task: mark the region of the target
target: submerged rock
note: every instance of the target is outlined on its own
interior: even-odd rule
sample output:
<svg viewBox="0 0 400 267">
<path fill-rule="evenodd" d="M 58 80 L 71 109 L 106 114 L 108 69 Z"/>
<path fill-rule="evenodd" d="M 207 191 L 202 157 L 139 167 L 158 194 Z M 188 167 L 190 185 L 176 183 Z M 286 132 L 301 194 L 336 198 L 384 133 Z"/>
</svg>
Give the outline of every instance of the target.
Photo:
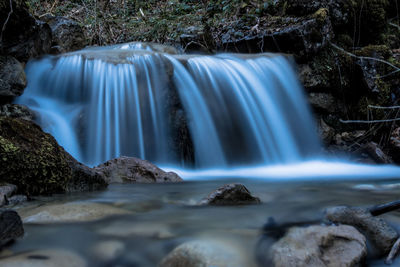
<svg viewBox="0 0 400 267">
<path fill-rule="evenodd" d="M 354 227 L 346 225 L 338 226 L 324 226 L 296 227 L 291 228 L 285 236 L 273 245 L 269 253 L 275 267 L 303 267 L 310 266 L 333 267 L 340 266 L 345 267 L 360 266 L 367 253 L 366 240 L 364 236 L 357 231 Z"/>
<path fill-rule="evenodd" d="M 372 216 L 370 212 L 367 209 L 354 207 L 339 206 L 337 207 L 333 207 L 326 210 L 325 218 L 330 221 L 334 223 L 338 223 L 351 225 L 355 227 L 364 234 L 373 244 L 379 251 L 382 255 L 388 253 L 391 249 L 398 237 L 396 230 L 389 225 L 383 219 Z"/>
<path fill-rule="evenodd" d="M 98 243 L 93 247 L 91 248 L 91 252 L 96 259 L 98 259 L 103 262 L 108 261 L 114 260 L 115 259 L 122 255 L 126 248 L 125 244 L 123 242 L 116 240 L 107 240 Z"/>
<path fill-rule="evenodd" d="M 23 67 L 21 63 L 18 60 L 11 56 L 0 56 L 0 102 L 6 102 L 11 101 L 14 97 L 19 96 L 23 93 L 24 88 L 25 88 L 27 83 Z"/>
<path fill-rule="evenodd" d="M 102 174 L 107 182 L 108 183 L 154 183 L 175 182 L 179 182 L 183 181 L 176 173 L 172 172 L 166 172 L 160 169 L 148 161 L 132 157 L 121 157 L 114 159 L 110 160 L 94 168 L 98 172 Z"/>
<path fill-rule="evenodd" d="M 45 205 L 26 211 L 21 210 L 21 214 L 24 223 L 49 223 L 72 222 L 91 221 L 101 219 L 108 216 L 115 215 L 128 214 L 129 211 L 109 205 L 97 203 L 87 202 L 71 202 L 71 203 L 48 205 Z"/>
<path fill-rule="evenodd" d="M 1 259 L 1 266 L 4 267 L 84 267 L 88 266 L 87 262 L 83 258 L 77 254 L 73 252 L 67 250 L 55 249 L 49 249 L 45 250 L 36 250 L 8 257 Z"/>
<path fill-rule="evenodd" d="M 6 117 L 0 117 L 0 182 L 5 182 L 17 185 L 19 193 L 27 195 L 47 194 L 80 191 L 98 190 L 106 187 L 107 185 L 101 175 L 89 168 L 79 163 L 60 146 L 52 136 L 42 131 L 39 126 L 31 122 L 24 120 Z"/>
<path fill-rule="evenodd" d="M 24 231 L 21 219 L 17 212 L 16 212 L 12 210 L 5 210 L 0 213 L 0 247 L 4 245 L 10 241 L 23 236 L 24 232 Z"/>
<path fill-rule="evenodd" d="M 252 196 L 248 189 L 244 185 L 235 183 L 233 184 L 229 184 L 225 185 L 210 193 L 207 197 L 200 201 L 199 205 L 238 205 L 259 204 L 260 202 L 260 198 Z"/>
<path fill-rule="evenodd" d="M 50 25 L 52 31 L 53 39 L 52 46 L 51 48 L 53 53 L 64 53 L 79 50 L 85 47 L 87 43 L 84 33 L 81 26 L 76 22 L 68 18 L 57 16 L 48 16 L 43 19 Z"/>
<path fill-rule="evenodd" d="M 240 250 L 230 245 L 221 242 L 202 240 L 196 240 L 194 241 L 186 242 L 177 247 L 164 258 L 159 265 L 161 267 L 192 267 L 207 266 L 230 267 L 249 266 L 241 255 Z"/>
</svg>

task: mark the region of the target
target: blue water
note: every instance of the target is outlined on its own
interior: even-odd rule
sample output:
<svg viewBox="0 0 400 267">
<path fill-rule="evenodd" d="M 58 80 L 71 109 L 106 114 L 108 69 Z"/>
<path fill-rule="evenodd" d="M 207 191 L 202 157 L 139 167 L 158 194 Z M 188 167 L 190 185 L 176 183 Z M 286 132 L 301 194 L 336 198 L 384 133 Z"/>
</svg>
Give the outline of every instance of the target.
<svg viewBox="0 0 400 267">
<path fill-rule="evenodd" d="M 249 55 L 224 54 L 213 56 L 167 54 L 138 43 L 133 43 L 103 48 L 88 49 L 59 56 L 49 56 L 28 62 L 26 69 L 28 86 L 17 102 L 28 106 L 39 114 L 38 122 L 44 130 L 52 134 L 65 149 L 81 162 L 94 166 L 121 155 L 138 157 L 163 165 L 183 166 L 185 159 L 179 154 L 175 135 L 172 125 L 179 123 L 170 116 L 176 112 L 173 108 L 182 108 L 193 146 L 194 166 L 198 168 L 230 168 L 239 166 L 264 165 L 299 162 L 319 156 L 320 144 L 310 111 L 290 61 L 284 56 L 271 54 Z M 178 98 L 179 107 L 171 107 L 174 97 Z"/>
</svg>

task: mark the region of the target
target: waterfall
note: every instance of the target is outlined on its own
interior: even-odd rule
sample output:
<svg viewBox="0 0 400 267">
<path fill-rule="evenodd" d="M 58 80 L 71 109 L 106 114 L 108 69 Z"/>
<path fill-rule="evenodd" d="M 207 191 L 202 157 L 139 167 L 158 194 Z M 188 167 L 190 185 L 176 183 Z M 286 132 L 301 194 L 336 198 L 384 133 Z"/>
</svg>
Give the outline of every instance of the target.
<svg viewBox="0 0 400 267">
<path fill-rule="evenodd" d="M 247 55 L 223 54 L 213 56 L 185 55 L 174 53 L 173 49 L 160 46 L 151 46 L 138 43 L 131 43 L 103 48 L 94 48 L 57 56 L 48 56 L 29 62 L 26 67 L 28 86 L 17 102 L 28 106 L 38 114 L 38 122 L 44 130 L 52 134 L 65 149 L 80 161 L 92 166 L 122 155 L 139 157 L 159 164 L 180 165 L 193 163 L 198 168 L 269 164 L 296 162 L 318 155 L 320 146 L 311 114 L 291 63 L 285 56 L 274 54 Z"/>
</svg>

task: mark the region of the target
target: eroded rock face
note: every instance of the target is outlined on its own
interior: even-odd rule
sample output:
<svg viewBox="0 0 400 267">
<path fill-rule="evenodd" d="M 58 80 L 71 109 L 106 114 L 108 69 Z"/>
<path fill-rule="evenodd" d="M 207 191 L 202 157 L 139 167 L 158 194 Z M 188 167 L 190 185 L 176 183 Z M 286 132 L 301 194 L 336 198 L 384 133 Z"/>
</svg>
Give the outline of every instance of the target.
<svg viewBox="0 0 400 267">
<path fill-rule="evenodd" d="M 19 0 L 12 0 L 12 11 L 11 13 L 10 1 L 6 0 L 0 0 L 0 25 L 3 25 L 7 19 L 9 17 L 3 33 L 0 48 L 1 54 L 4 54 L 13 56 L 22 62 L 26 62 L 29 59 L 50 52 L 52 35 L 49 25 L 40 21 L 35 20 L 32 15 L 30 15 L 25 1 Z"/>
<path fill-rule="evenodd" d="M 132 157 L 121 157 L 114 159 L 110 160 L 94 168 L 98 172 L 102 174 L 107 182 L 108 183 L 154 183 L 175 182 L 179 182 L 183 180 L 174 172 L 166 172 L 160 169 L 148 161 Z"/>
<path fill-rule="evenodd" d="M 229 184 L 225 185 L 210 193 L 207 197 L 200 201 L 199 205 L 239 205 L 258 204 L 260 203 L 260 199 L 251 195 L 249 191 L 244 185 L 235 183 L 236 184 Z"/>
<path fill-rule="evenodd" d="M 396 230 L 386 223 L 383 219 L 372 216 L 370 212 L 366 209 L 354 207 L 339 206 L 337 207 L 333 207 L 326 210 L 325 218 L 330 221 L 335 223 L 346 224 L 351 225 L 355 227 L 364 234 L 374 245 L 378 249 L 381 254 L 387 254 L 390 250 L 398 237 Z"/>
<path fill-rule="evenodd" d="M 29 121 L 7 117 L 0 117 L 0 172 L 1 182 L 5 182 L 17 185 L 19 193 L 27 195 L 47 194 L 101 189 L 107 186 L 102 176 L 93 170 L 79 163 L 61 147 L 57 143 L 55 139 L 50 135 L 42 131 L 39 126 Z"/>
<path fill-rule="evenodd" d="M 300 227 L 292 227 L 285 236 L 273 245 L 269 253 L 275 267 L 302 267 L 311 266 L 332 267 L 341 266 L 345 267 L 360 266 L 367 253 L 366 240 L 364 236 L 357 231 L 354 227 L 346 225 L 338 226 L 312 226 L 304 228 Z"/>
<path fill-rule="evenodd" d="M 1 212 L 0 213 L 0 247 L 12 240 L 23 236 L 24 232 L 22 221 L 18 213 L 12 210 L 6 210 Z"/>
<path fill-rule="evenodd" d="M 27 107 L 23 105 L 13 104 L 6 104 L 1 106 L 0 107 L 0 116 L 4 116 L 8 117 L 24 119 L 24 120 L 33 121 L 35 118 L 35 113 Z"/>
<path fill-rule="evenodd" d="M 70 19 L 64 17 L 56 16 L 58 17 L 48 16 L 43 19 L 50 25 L 52 32 L 53 37 L 52 48 L 51 46 L 52 53 L 64 53 L 79 50 L 84 48 L 87 44 L 85 36 L 81 26 L 76 22 Z"/>
<path fill-rule="evenodd" d="M 21 63 L 18 60 L 11 56 L 0 56 L 0 102 L 6 102 L 11 101 L 13 97 L 19 96 L 23 93 L 24 87 L 25 89 L 27 83 L 23 67 Z"/>
<path fill-rule="evenodd" d="M 321 9 L 311 16 L 305 17 L 269 17 L 256 32 L 249 33 L 246 37 L 240 38 L 234 38 L 234 29 L 227 29 L 225 34 L 221 35 L 221 43 L 216 45 L 221 50 L 246 53 L 257 53 L 266 51 L 286 53 L 294 54 L 298 58 L 307 58 L 316 53 L 326 46 L 333 37 L 332 29 L 328 15 L 327 10 Z"/>
</svg>

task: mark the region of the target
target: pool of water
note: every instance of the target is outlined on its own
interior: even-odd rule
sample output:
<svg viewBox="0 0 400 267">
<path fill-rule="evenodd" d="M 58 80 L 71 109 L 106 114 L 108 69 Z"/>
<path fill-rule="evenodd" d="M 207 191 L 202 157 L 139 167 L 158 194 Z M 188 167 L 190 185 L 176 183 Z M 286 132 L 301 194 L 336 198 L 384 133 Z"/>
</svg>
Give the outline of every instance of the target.
<svg viewBox="0 0 400 267">
<path fill-rule="evenodd" d="M 311 181 L 263 180 L 252 178 L 241 178 L 231 179 L 223 178 L 214 180 L 190 181 L 173 184 L 137 184 L 111 185 L 104 191 L 47 197 L 43 197 L 31 202 L 15 207 L 25 221 L 25 236 L 9 247 L 0 262 L 6 260 L 5 255 L 22 253 L 35 250 L 58 249 L 70 251 L 80 256 L 90 266 L 155 266 L 175 247 L 187 241 L 196 240 L 205 240 L 222 242 L 238 251 L 246 266 L 259 266 L 259 259 L 265 248 L 259 249 L 260 241 L 264 238 L 262 229 L 268 218 L 273 217 L 278 224 L 320 221 L 323 216 L 323 210 L 328 207 L 337 205 L 370 206 L 399 199 L 400 191 L 400 179 L 386 179 L 342 181 Z M 113 215 L 92 221 L 65 222 L 69 212 L 61 212 L 65 217 L 56 223 L 46 223 L 35 220 L 35 210 L 43 212 L 50 205 L 70 205 L 71 203 L 88 205 L 89 213 L 95 210 L 89 205 L 101 205 L 99 209 L 119 210 Z M 262 204 L 245 206 L 199 206 L 195 204 L 219 186 L 233 182 L 243 183 L 253 194 L 261 199 Z M 382 216 L 400 231 L 400 212 L 395 211 Z M 98 251 L 99 244 L 108 244 L 118 246 L 110 256 Z M 383 266 L 383 260 L 370 258 L 367 263 L 372 266 Z"/>
</svg>

